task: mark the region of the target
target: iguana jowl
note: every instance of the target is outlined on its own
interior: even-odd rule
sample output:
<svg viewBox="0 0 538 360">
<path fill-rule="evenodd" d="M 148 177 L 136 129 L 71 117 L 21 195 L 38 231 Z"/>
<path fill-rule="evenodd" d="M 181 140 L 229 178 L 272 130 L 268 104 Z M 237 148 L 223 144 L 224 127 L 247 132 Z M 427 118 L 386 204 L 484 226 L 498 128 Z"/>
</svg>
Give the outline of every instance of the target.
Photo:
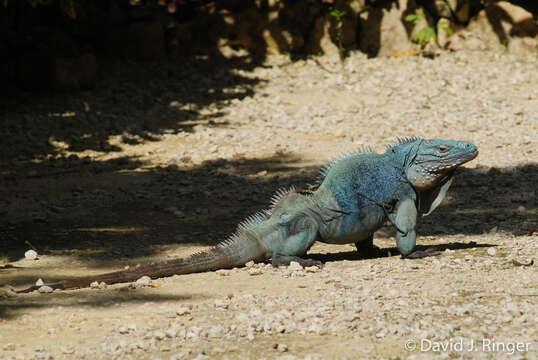
<svg viewBox="0 0 538 360">
<path fill-rule="evenodd" d="M 331 162 L 321 170 L 317 190 L 308 192 L 297 192 L 292 188 L 280 191 L 273 197 L 270 209 L 253 215 L 240 224 L 234 234 L 211 249 L 186 257 L 105 274 L 74 279 L 50 285 L 54 289 L 67 289 L 85 287 L 96 281 L 109 284 L 133 281 L 145 275 L 155 278 L 242 266 L 250 260 L 261 261 L 271 259 L 274 266 L 296 261 L 307 265 L 310 260 L 302 258 L 315 241 L 336 244 L 355 243 L 359 252 L 371 252 L 377 249 L 373 244 L 373 234 L 388 220 L 397 228 L 397 246 L 403 257 L 420 257 L 428 255 L 415 251 L 417 216 L 430 214 L 442 201 L 451 183 L 455 168 L 475 158 L 478 153 L 476 146 L 469 142 L 435 139 L 405 138 L 387 147 L 386 152 L 381 155 L 369 148 L 347 154 Z M 20 292 L 34 291 L 39 286 L 33 286 Z"/>
</svg>

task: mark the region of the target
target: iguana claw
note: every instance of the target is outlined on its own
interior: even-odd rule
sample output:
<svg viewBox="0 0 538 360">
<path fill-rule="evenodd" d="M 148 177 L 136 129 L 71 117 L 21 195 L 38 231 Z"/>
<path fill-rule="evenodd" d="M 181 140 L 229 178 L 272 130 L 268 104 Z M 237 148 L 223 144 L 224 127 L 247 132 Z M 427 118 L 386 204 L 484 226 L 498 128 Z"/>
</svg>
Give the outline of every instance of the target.
<svg viewBox="0 0 538 360">
<path fill-rule="evenodd" d="M 437 256 L 441 254 L 441 252 L 432 249 L 428 249 L 423 251 L 419 250 L 413 252 L 407 255 L 402 255 L 403 260 L 404 259 L 417 259 L 434 256 Z"/>
<path fill-rule="evenodd" d="M 324 267 L 322 261 L 311 259 L 305 259 L 300 257 L 283 255 L 279 254 L 274 254 L 271 260 L 274 267 L 284 266 L 288 266 L 292 262 L 297 262 L 303 267 L 317 266 L 320 268 Z"/>
</svg>

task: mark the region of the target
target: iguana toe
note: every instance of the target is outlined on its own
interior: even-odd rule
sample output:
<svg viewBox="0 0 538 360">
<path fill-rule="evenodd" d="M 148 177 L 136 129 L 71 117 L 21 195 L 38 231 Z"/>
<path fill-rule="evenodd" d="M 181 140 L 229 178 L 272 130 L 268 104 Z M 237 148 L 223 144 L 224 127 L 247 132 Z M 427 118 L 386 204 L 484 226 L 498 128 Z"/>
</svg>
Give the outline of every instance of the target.
<svg viewBox="0 0 538 360">
<path fill-rule="evenodd" d="M 405 256 L 403 255 L 402 254 L 402 258 L 407 259 L 417 259 L 434 256 L 438 256 L 442 253 L 433 249 L 428 249 L 423 251 L 418 250 L 411 253 Z"/>
<path fill-rule="evenodd" d="M 302 267 L 317 266 L 321 268 L 323 267 L 323 263 L 321 261 L 312 259 L 305 259 L 300 257 L 294 256 L 285 255 L 277 254 L 273 254 L 271 261 L 274 267 L 285 266 L 289 266 L 291 262 L 295 262 L 299 263 Z"/>
</svg>

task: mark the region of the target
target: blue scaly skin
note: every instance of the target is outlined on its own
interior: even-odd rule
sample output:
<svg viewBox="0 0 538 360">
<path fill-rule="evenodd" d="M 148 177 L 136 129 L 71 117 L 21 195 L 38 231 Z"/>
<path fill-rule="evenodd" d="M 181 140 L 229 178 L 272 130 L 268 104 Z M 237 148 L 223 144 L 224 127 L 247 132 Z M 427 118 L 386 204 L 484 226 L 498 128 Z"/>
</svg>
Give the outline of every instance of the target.
<svg viewBox="0 0 538 360">
<path fill-rule="evenodd" d="M 155 278 L 241 266 L 251 260 L 260 261 L 271 259 L 274 266 L 284 265 L 296 260 L 304 266 L 317 263 L 304 257 L 311 246 L 317 241 L 334 244 L 355 243 L 359 252 L 370 254 L 380 251 L 373 244 L 373 234 L 388 220 L 397 228 L 396 243 L 403 258 L 417 258 L 433 255 L 427 252 L 415 251 L 417 216 L 430 214 L 442 201 L 451 183 L 454 172 L 457 167 L 475 158 L 479 154 L 476 146 L 469 142 L 435 139 L 405 138 L 388 147 L 385 153 L 379 154 L 370 149 L 353 152 L 333 161 L 322 169 L 317 190 L 307 192 L 297 192 L 294 188 L 279 191 L 273 198 L 270 209 L 257 213 L 240 224 L 234 234 L 213 248 L 181 259 L 176 259 L 96 276 L 85 277 L 50 285 L 54 289 L 67 289 L 85 287 L 96 281 L 109 284 L 133 281 L 145 275 Z M 38 289 L 37 285 L 18 292 L 28 292 Z"/>
</svg>

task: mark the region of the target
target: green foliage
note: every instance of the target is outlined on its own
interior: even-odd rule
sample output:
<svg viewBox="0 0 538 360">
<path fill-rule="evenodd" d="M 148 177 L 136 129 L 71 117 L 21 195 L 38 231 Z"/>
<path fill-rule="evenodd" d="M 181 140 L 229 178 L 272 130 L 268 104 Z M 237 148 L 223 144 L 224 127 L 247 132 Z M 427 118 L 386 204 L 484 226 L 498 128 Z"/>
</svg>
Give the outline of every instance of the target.
<svg viewBox="0 0 538 360">
<path fill-rule="evenodd" d="M 342 44 L 343 38 L 343 18 L 346 14 L 345 10 L 334 9 L 329 12 L 330 16 L 334 17 L 334 18 L 336 22 L 336 39 L 340 53 L 340 57 L 342 57 L 344 49 Z"/>
<path fill-rule="evenodd" d="M 436 30 L 432 27 L 426 26 L 419 30 L 413 37 L 412 41 L 420 45 L 422 49 L 433 39 L 437 45 L 438 43 L 438 38 Z M 419 24 L 423 20 L 425 19 L 425 15 L 422 11 L 418 11 L 413 14 L 409 14 L 405 17 L 405 21 L 411 22 L 415 25 Z M 438 25 L 442 31 L 446 33 L 449 36 L 453 34 L 453 30 L 449 26 L 449 24 L 444 21 L 439 21 Z"/>
<path fill-rule="evenodd" d="M 448 23 L 444 21 L 443 22 L 439 21 L 438 25 L 441 26 L 442 26 L 441 29 L 443 31 L 449 36 L 453 34 L 453 30 L 450 28 Z"/>
<path fill-rule="evenodd" d="M 330 15 L 334 17 L 339 21 L 341 22 L 342 17 L 346 14 L 346 12 L 345 10 L 333 9 L 330 13 Z"/>
<path fill-rule="evenodd" d="M 429 43 L 432 38 L 437 44 L 437 35 L 434 29 L 433 28 L 428 26 L 423 28 L 416 34 L 415 35 L 412 40 L 423 48 Z"/>
<path fill-rule="evenodd" d="M 423 48 L 429 43 L 432 38 L 437 44 L 437 34 L 434 28 L 429 26 L 425 26 L 425 27 L 421 29 L 413 36 L 412 41 L 418 44 Z M 413 14 L 409 14 L 405 17 L 405 21 L 411 22 L 416 25 L 425 19 L 425 15 L 422 11 L 418 11 Z"/>
<path fill-rule="evenodd" d="M 419 23 L 425 16 L 423 12 L 418 12 L 413 14 L 409 14 L 405 17 L 405 21 L 410 22 L 411 22 L 415 25 Z"/>
</svg>

